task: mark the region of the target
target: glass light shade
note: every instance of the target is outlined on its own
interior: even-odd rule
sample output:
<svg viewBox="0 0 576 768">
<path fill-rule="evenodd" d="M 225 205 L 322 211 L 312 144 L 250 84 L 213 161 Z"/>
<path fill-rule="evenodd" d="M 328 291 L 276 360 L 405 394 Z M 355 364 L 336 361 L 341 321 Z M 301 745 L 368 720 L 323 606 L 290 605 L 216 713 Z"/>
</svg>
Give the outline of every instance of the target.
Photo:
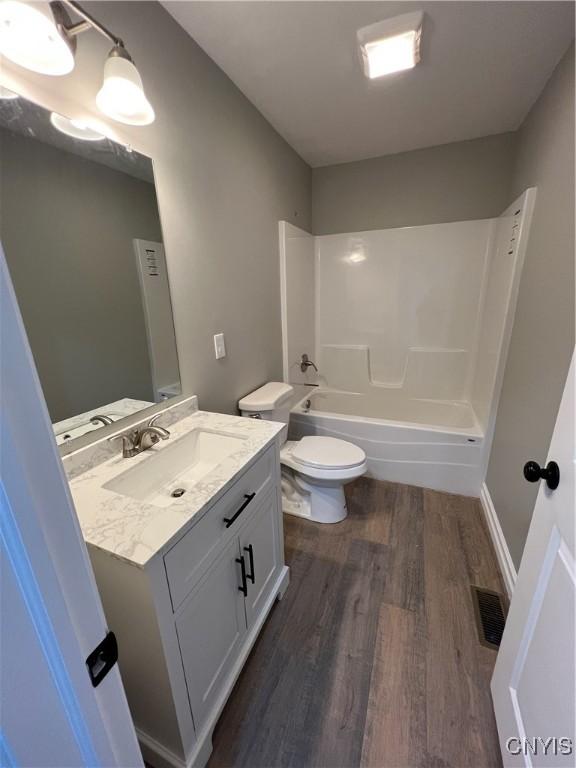
<svg viewBox="0 0 576 768">
<path fill-rule="evenodd" d="M 67 118 L 57 113 L 51 112 L 50 121 L 54 128 L 67 135 L 77 139 L 88 141 L 98 141 L 103 140 L 105 136 L 92 129 L 81 121 Z"/>
<path fill-rule="evenodd" d="M 145 95 L 140 75 L 132 61 L 121 56 L 110 55 L 105 63 L 103 84 L 96 98 L 97 105 L 102 112 L 116 121 L 131 125 L 146 125 L 152 123 L 155 118 L 154 110 Z"/>
<path fill-rule="evenodd" d="M 56 25 L 48 3 L 29 4 L 18 0 L 0 0 L 0 54 L 18 65 L 38 73 L 57 76 L 67 74 L 74 69 L 74 56 L 71 43 L 61 34 Z"/>
</svg>

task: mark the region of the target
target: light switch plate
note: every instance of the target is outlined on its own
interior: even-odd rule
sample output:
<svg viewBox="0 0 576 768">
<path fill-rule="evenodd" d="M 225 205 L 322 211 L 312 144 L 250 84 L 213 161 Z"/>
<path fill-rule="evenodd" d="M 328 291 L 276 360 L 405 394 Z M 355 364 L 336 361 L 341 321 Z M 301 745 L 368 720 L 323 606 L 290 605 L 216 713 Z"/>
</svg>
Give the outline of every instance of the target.
<svg viewBox="0 0 576 768">
<path fill-rule="evenodd" d="M 216 359 L 220 359 L 226 357 L 226 352 L 224 335 L 223 333 L 219 333 L 214 335 L 214 343 L 215 355 Z"/>
</svg>

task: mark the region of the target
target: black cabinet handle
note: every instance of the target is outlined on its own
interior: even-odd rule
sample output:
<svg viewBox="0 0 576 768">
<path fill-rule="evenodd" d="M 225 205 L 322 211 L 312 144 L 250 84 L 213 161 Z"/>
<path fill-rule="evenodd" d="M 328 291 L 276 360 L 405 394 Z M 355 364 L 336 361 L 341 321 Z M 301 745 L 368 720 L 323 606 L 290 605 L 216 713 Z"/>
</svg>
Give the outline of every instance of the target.
<svg viewBox="0 0 576 768">
<path fill-rule="evenodd" d="M 560 479 L 560 472 L 558 464 L 554 461 L 550 461 L 545 468 L 541 468 L 539 464 L 535 461 L 528 461 L 524 466 L 523 470 L 524 478 L 530 482 L 537 482 L 540 480 L 545 480 L 548 488 L 553 491 L 558 487 Z"/>
<path fill-rule="evenodd" d="M 241 556 L 240 558 L 236 558 L 235 562 L 240 564 L 241 566 L 242 585 L 237 588 L 241 591 L 246 597 L 248 593 L 246 579 L 246 572 L 244 558 Z"/>
<path fill-rule="evenodd" d="M 253 585 L 255 582 L 254 559 L 253 552 L 253 547 L 251 544 L 246 547 L 244 547 L 244 551 L 248 552 L 249 557 L 250 567 L 250 574 L 247 574 L 247 577 Z"/>
<path fill-rule="evenodd" d="M 244 494 L 244 498 L 245 500 L 240 507 L 236 512 L 231 518 L 224 518 L 223 521 L 226 525 L 226 528 L 229 528 L 235 521 L 243 511 L 254 498 L 257 493 L 254 492 L 250 494 Z"/>
</svg>

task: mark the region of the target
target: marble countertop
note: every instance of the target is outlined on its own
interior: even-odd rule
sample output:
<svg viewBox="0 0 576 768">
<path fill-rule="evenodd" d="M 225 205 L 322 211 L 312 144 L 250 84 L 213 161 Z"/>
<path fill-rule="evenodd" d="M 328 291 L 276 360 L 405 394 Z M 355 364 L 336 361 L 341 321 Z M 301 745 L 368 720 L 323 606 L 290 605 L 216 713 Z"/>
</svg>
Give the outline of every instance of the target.
<svg viewBox="0 0 576 768">
<path fill-rule="evenodd" d="M 171 438 L 130 459 L 123 458 L 118 440 L 118 450 L 112 455 L 93 453 L 96 458 L 83 464 L 76 459 L 82 471 L 75 470 L 70 486 L 85 542 L 139 567 L 143 567 L 151 558 L 179 538 L 194 517 L 199 516 L 228 487 L 251 460 L 276 439 L 277 435 L 285 428 L 285 424 L 201 411 L 195 412 L 170 425 Z M 133 499 L 102 487 L 113 478 L 140 463 L 145 462 L 191 430 L 198 428 L 220 431 L 245 438 L 239 448 L 208 474 L 202 478 L 183 496 L 167 507 L 161 507 Z"/>
</svg>

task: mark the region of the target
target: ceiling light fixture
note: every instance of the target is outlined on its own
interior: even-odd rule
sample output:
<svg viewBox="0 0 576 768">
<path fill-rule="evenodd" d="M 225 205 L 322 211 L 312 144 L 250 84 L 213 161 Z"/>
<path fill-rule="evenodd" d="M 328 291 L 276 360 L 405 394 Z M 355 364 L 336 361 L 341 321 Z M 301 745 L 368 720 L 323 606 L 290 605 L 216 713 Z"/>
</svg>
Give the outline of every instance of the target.
<svg viewBox="0 0 576 768">
<path fill-rule="evenodd" d="M 69 73 L 74 68 L 77 36 L 92 28 L 112 42 L 113 46 L 105 63 L 103 84 L 97 96 L 97 105 L 102 112 L 117 121 L 133 125 L 147 125 L 155 120 L 154 110 L 145 95 L 141 77 L 122 40 L 111 32 L 73 0 L 64 0 L 47 3 L 31 3 L 24 0 L 0 0 L 0 54 L 21 66 L 41 74 L 62 75 Z M 66 10 L 72 11 L 82 20 L 73 24 Z"/>
<path fill-rule="evenodd" d="M 100 141 L 106 138 L 104 135 L 94 130 L 81 121 L 76 119 L 70 119 L 55 112 L 51 112 L 50 121 L 54 128 L 63 133 L 73 138 L 86 141 Z"/>
<path fill-rule="evenodd" d="M 380 22 L 360 29 L 357 34 L 365 75 L 371 79 L 412 68 L 420 61 L 420 44 L 423 16 L 422 12 L 413 12 Z"/>
</svg>

